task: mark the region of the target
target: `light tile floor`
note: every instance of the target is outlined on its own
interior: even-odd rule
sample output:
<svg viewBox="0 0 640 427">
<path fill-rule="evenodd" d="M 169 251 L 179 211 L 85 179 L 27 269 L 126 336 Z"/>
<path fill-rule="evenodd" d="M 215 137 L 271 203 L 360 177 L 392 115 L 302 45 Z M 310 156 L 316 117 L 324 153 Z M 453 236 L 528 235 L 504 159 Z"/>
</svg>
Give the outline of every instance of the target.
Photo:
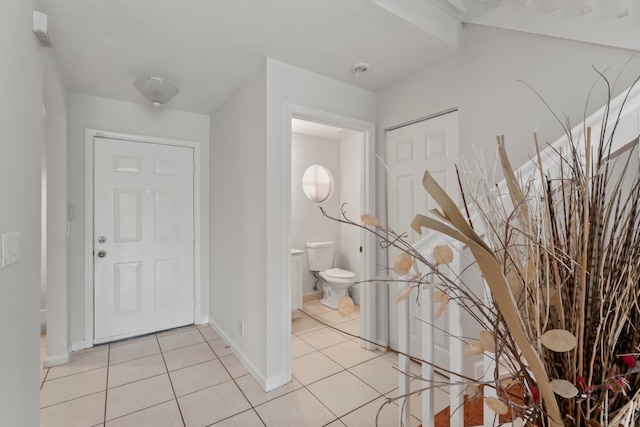
<svg viewBox="0 0 640 427">
<path fill-rule="evenodd" d="M 155 427 L 254 426 L 284 427 L 341 426 L 376 426 L 393 426 L 398 425 L 398 405 L 384 405 L 384 397 L 397 394 L 398 374 L 395 355 L 361 349 L 358 339 L 331 328 L 302 313 L 292 324 L 292 382 L 266 394 L 209 325 L 191 326 L 114 343 L 101 345 L 73 353 L 69 364 L 41 370 L 41 427 L 104 427 L 151 426 Z M 339 317 L 336 312 L 315 301 L 305 304 L 304 311 L 339 330 L 358 335 L 359 312 L 348 318 Z M 412 410 L 411 426 L 419 425 L 420 408 L 418 403 Z M 448 395 L 441 393 L 436 399 L 436 409 L 441 410 L 447 403 Z M 41 355 L 45 353 L 45 343 L 43 338 Z"/>
</svg>

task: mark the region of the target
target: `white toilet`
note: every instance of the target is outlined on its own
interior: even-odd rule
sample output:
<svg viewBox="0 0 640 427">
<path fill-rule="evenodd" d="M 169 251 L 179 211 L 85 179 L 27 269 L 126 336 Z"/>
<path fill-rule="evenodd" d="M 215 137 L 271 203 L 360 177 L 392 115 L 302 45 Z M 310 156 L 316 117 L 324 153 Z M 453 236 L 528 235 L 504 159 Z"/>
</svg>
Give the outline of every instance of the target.
<svg viewBox="0 0 640 427">
<path fill-rule="evenodd" d="M 356 279 L 355 273 L 337 268 L 332 268 L 334 264 L 334 253 L 335 243 L 331 241 L 324 242 L 312 242 L 306 244 L 309 268 L 317 278 L 317 272 L 322 280 L 323 297 L 321 303 L 336 310 L 340 300 L 347 295 L 348 288 L 353 285 Z"/>
</svg>

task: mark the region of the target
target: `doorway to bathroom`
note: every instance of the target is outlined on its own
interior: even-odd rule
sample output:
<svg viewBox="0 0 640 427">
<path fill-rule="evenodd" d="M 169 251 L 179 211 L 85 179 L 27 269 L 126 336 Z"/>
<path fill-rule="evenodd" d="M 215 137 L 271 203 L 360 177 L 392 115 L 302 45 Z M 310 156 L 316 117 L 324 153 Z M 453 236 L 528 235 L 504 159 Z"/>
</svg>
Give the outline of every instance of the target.
<svg viewBox="0 0 640 427">
<path fill-rule="evenodd" d="M 309 270 L 306 252 L 306 242 L 333 241 L 335 245 L 335 267 L 356 273 L 356 281 L 374 277 L 375 272 L 375 246 L 372 235 L 352 225 L 342 224 L 324 216 L 319 207 L 332 217 L 341 218 L 343 213 L 351 220 L 359 224 L 361 213 L 374 212 L 374 177 L 373 173 L 374 127 L 372 123 L 298 106 L 289 106 L 291 162 L 290 246 L 291 250 L 291 307 L 294 317 L 303 303 L 311 304 L 319 309 L 325 308 L 318 302 L 322 295 L 322 285 Z M 344 319 L 353 333 L 372 341 L 376 338 L 375 323 L 369 317 L 373 311 L 374 292 L 359 285 L 351 288 L 349 293 L 362 311 L 352 319 Z M 321 203 L 314 203 L 307 198 L 302 187 L 302 177 L 306 169 L 313 165 L 324 166 L 333 178 L 333 196 Z M 331 309 L 321 310 L 326 318 Z M 327 324 L 334 324 L 342 319 L 335 318 Z M 364 345 L 365 348 L 372 349 L 374 345 Z"/>
</svg>

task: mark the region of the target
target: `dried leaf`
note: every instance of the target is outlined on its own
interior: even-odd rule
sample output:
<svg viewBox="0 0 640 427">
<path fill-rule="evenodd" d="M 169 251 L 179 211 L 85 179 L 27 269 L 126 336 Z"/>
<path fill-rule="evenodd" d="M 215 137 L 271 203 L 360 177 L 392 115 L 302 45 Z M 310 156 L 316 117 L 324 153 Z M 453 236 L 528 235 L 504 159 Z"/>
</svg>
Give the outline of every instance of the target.
<svg viewBox="0 0 640 427">
<path fill-rule="evenodd" d="M 465 386 L 465 393 L 467 396 L 470 402 L 473 402 L 477 400 L 481 395 L 480 390 L 477 384 L 474 383 L 470 383 Z"/>
<path fill-rule="evenodd" d="M 439 265 L 443 265 L 450 264 L 454 259 L 452 250 L 449 246 L 445 245 L 439 245 L 434 248 L 433 253 L 435 263 Z"/>
<path fill-rule="evenodd" d="M 524 286 L 517 272 L 512 269 L 507 272 L 506 276 L 505 276 L 511 292 L 515 298 L 517 300 L 523 291 L 524 290 Z"/>
<path fill-rule="evenodd" d="M 446 309 L 448 305 L 448 300 L 439 304 L 439 305 L 434 314 L 434 319 L 439 319 L 442 315 Z"/>
<path fill-rule="evenodd" d="M 498 309 L 499 309 L 516 344 L 520 347 L 522 354 L 538 384 L 541 397 L 547 413 L 546 417 L 550 425 L 559 425 L 555 420 L 561 420 L 562 416 L 555 396 L 550 386 L 546 370 L 538 354 L 529 341 L 523 325 L 518 309 L 515 305 L 506 279 L 503 274 L 503 269 L 498 263 L 495 254 L 482 238 L 473 230 L 458 208 L 456 204 L 447 193 L 433 178 L 428 171 L 424 173 L 423 186 L 441 208 L 447 220 L 439 220 L 417 214 L 410 226 L 419 233 L 423 227 L 437 231 L 455 239 L 468 246 L 476 260 L 490 290 Z"/>
<path fill-rule="evenodd" d="M 465 345 L 464 352 L 469 355 L 479 355 L 484 353 L 484 348 L 480 342 L 472 342 Z"/>
<path fill-rule="evenodd" d="M 550 384 L 553 391 L 560 396 L 566 398 L 572 398 L 578 395 L 578 390 L 573 384 L 568 381 L 559 379 L 553 379 Z"/>
<path fill-rule="evenodd" d="M 540 342 L 548 349 L 557 352 L 565 352 L 573 350 L 577 344 L 577 339 L 570 331 L 558 329 L 554 329 L 546 332 L 539 338 Z"/>
<path fill-rule="evenodd" d="M 413 257 L 407 253 L 403 252 L 404 253 L 399 254 L 395 261 L 394 266 L 394 271 L 399 275 L 404 275 L 408 273 L 411 269 L 413 261 Z"/>
<path fill-rule="evenodd" d="M 432 296 L 432 300 L 435 302 L 448 302 L 449 300 L 449 296 L 447 293 L 440 291 L 435 291 Z"/>
<path fill-rule="evenodd" d="M 529 258 L 522 274 L 525 280 L 528 284 L 534 281 L 537 275 L 537 265 L 535 261 L 533 259 Z"/>
<path fill-rule="evenodd" d="M 367 214 L 362 214 L 361 217 L 361 221 L 364 225 L 369 226 L 378 226 L 379 224 L 379 220 L 374 216 Z"/>
<path fill-rule="evenodd" d="M 485 403 L 489 409 L 500 415 L 508 414 L 509 409 L 508 405 L 501 400 L 497 398 L 493 397 L 485 397 Z"/>
<path fill-rule="evenodd" d="M 343 317 L 349 317 L 353 314 L 355 306 L 353 300 L 349 296 L 345 296 L 339 301 L 338 306 L 338 314 Z"/>
<path fill-rule="evenodd" d="M 396 302 L 400 302 L 406 299 L 411 293 L 412 289 L 413 288 L 409 286 L 404 288 L 403 288 L 396 294 L 395 299 Z"/>
<path fill-rule="evenodd" d="M 479 340 L 481 344 L 487 352 L 491 353 L 495 353 L 496 349 L 495 337 L 493 333 L 485 330 L 482 330 L 479 335 Z"/>
</svg>

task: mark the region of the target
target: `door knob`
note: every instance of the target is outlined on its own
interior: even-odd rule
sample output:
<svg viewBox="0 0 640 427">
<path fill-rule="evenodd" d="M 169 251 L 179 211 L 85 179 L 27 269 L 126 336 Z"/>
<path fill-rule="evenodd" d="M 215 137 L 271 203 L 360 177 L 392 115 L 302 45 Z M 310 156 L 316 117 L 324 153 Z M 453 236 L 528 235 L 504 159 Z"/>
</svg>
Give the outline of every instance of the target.
<svg viewBox="0 0 640 427">
<path fill-rule="evenodd" d="M 102 236 L 100 236 L 99 238 L 98 236 L 97 242 L 102 244 L 106 242 L 106 237 Z"/>
<path fill-rule="evenodd" d="M 104 258 L 106 255 L 107 254 L 106 251 L 102 250 L 100 250 L 99 252 L 98 250 L 97 256 L 100 258 Z"/>
</svg>

